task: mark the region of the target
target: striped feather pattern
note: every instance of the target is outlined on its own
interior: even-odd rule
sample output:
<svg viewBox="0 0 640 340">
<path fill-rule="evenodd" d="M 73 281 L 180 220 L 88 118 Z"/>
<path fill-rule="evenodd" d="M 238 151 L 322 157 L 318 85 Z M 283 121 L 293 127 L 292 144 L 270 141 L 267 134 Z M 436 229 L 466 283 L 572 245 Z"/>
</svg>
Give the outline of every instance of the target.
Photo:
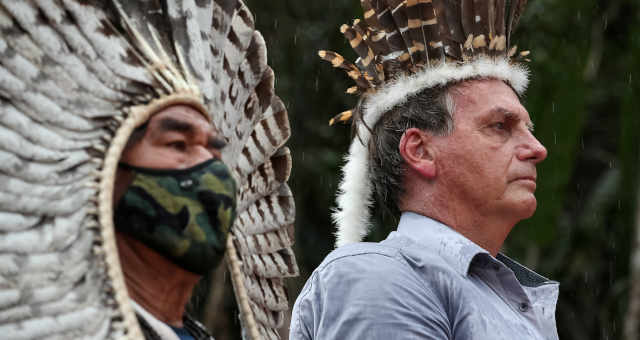
<svg viewBox="0 0 640 340">
<path fill-rule="evenodd" d="M 415 73 L 426 67 L 432 67 L 448 62 L 464 62 L 476 59 L 484 55 L 523 58 L 527 55 L 517 55 L 515 50 L 510 52 L 510 37 L 526 4 L 526 0 L 361 0 L 364 20 L 355 20 L 352 25 L 343 25 L 339 28 L 351 46 L 359 57 L 353 64 L 334 52 L 328 51 L 319 51 L 321 58 L 342 69 L 355 81 L 357 88 L 346 90 L 351 94 L 372 93 L 387 80 L 397 78 L 402 75 Z M 352 118 L 353 114 L 340 114 L 331 119 L 331 124 L 336 121 L 345 121 Z"/>
<path fill-rule="evenodd" d="M 112 275 L 105 251 L 113 240 L 103 239 L 97 211 L 101 171 L 113 138 L 127 115 L 129 106 L 147 103 L 179 86 L 197 85 L 214 124 L 229 143 L 222 155 L 238 182 L 238 218 L 232 230 L 232 243 L 235 249 L 240 268 L 239 282 L 233 282 L 237 296 L 248 296 L 248 310 L 240 306 L 242 323 L 247 329 L 247 339 L 280 339 L 276 329 L 282 325 L 288 305 L 283 278 L 299 274 L 293 251 L 294 200 L 287 184 L 291 168 L 291 155 L 285 144 L 291 133 L 286 108 L 274 92 L 274 73 L 268 65 L 264 39 L 254 28 L 253 16 L 241 0 L 161 0 L 157 1 L 41 0 L 0 0 L 0 195 L 0 335 L 12 339 L 69 338 L 102 339 L 136 338 L 136 330 L 115 295 L 125 284 Z M 354 64 L 350 69 L 363 86 L 370 83 Z M 165 68 L 151 72 L 158 65 L 174 65 L 177 71 Z"/>
</svg>

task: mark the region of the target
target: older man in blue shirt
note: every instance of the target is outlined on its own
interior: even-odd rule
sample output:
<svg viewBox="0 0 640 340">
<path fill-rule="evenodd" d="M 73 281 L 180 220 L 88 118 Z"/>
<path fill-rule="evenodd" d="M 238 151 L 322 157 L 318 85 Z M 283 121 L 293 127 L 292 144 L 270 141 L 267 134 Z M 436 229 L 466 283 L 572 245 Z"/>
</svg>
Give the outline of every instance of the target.
<svg viewBox="0 0 640 340">
<path fill-rule="evenodd" d="M 528 114 L 511 88 L 500 79 L 465 80 L 446 89 L 445 96 L 454 105 L 452 132 L 440 135 L 416 128 L 407 128 L 400 139 L 398 149 L 406 165 L 403 179 L 404 189 L 398 200 L 398 209 L 402 212 L 397 231 L 392 233 L 382 243 L 359 243 L 343 246 L 332 252 L 314 272 L 295 303 L 290 330 L 291 339 L 556 339 L 555 306 L 558 295 L 558 284 L 524 267 L 498 252 L 511 228 L 519 221 L 532 215 L 535 210 L 536 164 L 546 158 L 546 150 L 532 134 L 532 124 Z"/>
<path fill-rule="evenodd" d="M 422 74 L 406 79 L 398 78 L 388 86 L 405 87 L 380 90 L 386 98 L 365 98 L 364 119 L 379 112 L 371 107 L 377 101 L 391 100 L 391 109 L 383 113 L 379 123 L 368 121 L 371 131 L 357 130 L 362 140 L 354 139 L 343 182 L 340 210 L 336 218 L 341 225 L 338 233 L 339 243 L 364 231 L 348 225 L 350 204 L 359 197 L 348 193 L 355 187 L 349 178 L 350 170 L 371 168 L 359 176 L 371 181 L 380 206 L 400 214 L 399 228 L 380 243 L 358 243 L 342 246 L 330 254 L 313 273 L 295 303 L 290 330 L 290 339 L 465 339 L 556 339 L 555 310 L 559 285 L 499 253 L 507 236 L 516 223 L 531 216 L 536 208 L 536 165 L 546 158 L 547 151 L 533 135 L 533 126 L 529 114 L 518 99 L 524 89 L 517 85 L 521 70 L 510 64 L 506 70 L 496 60 L 473 62 L 466 75 L 454 66 L 443 75 L 446 64 L 427 71 L 425 77 L 443 77 L 445 85 L 419 87 L 430 81 L 415 82 Z M 368 162 L 364 168 L 353 163 L 358 155 L 358 143 L 364 143 Z M 415 91 L 398 100 L 392 100 L 401 91 Z"/>
<path fill-rule="evenodd" d="M 529 52 L 517 53 L 511 42 L 511 34 L 525 5 L 526 0 L 500 1 L 361 0 L 365 19 L 340 28 L 360 58 L 352 65 L 333 52 L 320 51 L 321 57 L 348 71 L 358 85 L 348 91 L 362 94 L 357 109 L 337 116 L 337 121 L 353 117 L 357 138 L 353 139 L 345 167 L 334 218 L 338 224 L 337 247 L 312 274 L 295 303 L 290 328 L 290 340 L 329 339 L 403 339 L 506 340 L 520 339 L 551 340 L 558 338 L 555 322 L 555 306 L 558 296 L 558 284 L 524 267 L 499 252 L 508 234 L 518 222 L 533 215 L 537 205 L 535 194 L 537 179 L 536 165 L 547 157 L 547 150 L 533 135 L 533 126 L 529 114 L 519 101 L 528 83 L 528 70 L 518 62 Z M 358 243 L 366 234 L 372 192 L 376 194 L 376 205 L 400 217 L 398 228 L 380 243 Z"/>
</svg>

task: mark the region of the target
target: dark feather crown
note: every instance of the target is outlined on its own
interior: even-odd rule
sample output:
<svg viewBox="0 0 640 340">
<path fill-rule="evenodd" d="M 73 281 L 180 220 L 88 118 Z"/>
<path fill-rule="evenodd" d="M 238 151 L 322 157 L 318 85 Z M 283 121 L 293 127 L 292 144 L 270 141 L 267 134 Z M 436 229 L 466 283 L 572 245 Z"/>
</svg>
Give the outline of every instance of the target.
<svg viewBox="0 0 640 340">
<path fill-rule="evenodd" d="M 320 50 L 318 55 L 335 67 L 345 70 L 349 77 L 355 81 L 356 85 L 347 89 L 347 93 L 357 95 L 374 92 L 377 88 L 403 74 L 413 74 L 423 69 L 435 67 L 444 63 L 466 63 L 483 56 L 498 57 L 527 61 L 528 51 L 517 52 L 517 46 L 512 45 L 511 37 L 528 0 L 361 0 L 365 20 L 355 19 L 352 25 L 342 25 L 340 29 L 358 56 L 355 63 L 350 62 L 336 52 Z M 330 124 L 340 121 L 345 122 L 351 119 L 354 110 L 349 110 L 339 114 L 330 120 Z"/>
</svg>

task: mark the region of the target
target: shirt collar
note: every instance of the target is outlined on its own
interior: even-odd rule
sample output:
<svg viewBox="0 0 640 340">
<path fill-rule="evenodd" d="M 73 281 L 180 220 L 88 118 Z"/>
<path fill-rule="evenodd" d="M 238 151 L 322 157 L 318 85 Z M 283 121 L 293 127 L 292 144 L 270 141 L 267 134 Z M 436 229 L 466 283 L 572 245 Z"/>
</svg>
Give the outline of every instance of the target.
<svg viewBox="0 0 640 340">
<path fill-rule="evenodd" d="M 414 241 L 437 253 L 442 258 L 452 267 L 462 275 L 467 275 L 471 263 L 475 256 L 479 254 L 491 255 L 487 251 L 462 235 L 444 224 L 431 218 L 410 212 L 403 212 L 397 229 L 397 233 Z"/>
</svg>

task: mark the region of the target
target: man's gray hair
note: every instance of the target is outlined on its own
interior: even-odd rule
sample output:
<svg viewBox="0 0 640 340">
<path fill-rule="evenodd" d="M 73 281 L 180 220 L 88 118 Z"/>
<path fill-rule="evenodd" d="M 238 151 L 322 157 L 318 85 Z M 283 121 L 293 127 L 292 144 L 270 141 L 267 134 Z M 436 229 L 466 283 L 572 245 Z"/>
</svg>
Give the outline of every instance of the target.
<svg viewBox="0 0 640 340">
<path fill-rule="evenodd" d="M 396 106 L 384 114 L 382 119 L 374 126 L 372 135 L 368 145 L 370 168 L 370 175 L 377 201 L 384 208 L 393 216 L 399 216 L 399 210 L 398 205 L 400 197 L 404 193 L 403 180 L 406 170 L 406 164 L 399 151 L 399 144 L 402 136 L 407 129 L 416 128 L 430 132 L 436 135 L 447 135 L 453 131 L 453 101 L 449 93 L 450 86 L 426 89 L 411 97 L 404 103 Z"/>
</svg>

